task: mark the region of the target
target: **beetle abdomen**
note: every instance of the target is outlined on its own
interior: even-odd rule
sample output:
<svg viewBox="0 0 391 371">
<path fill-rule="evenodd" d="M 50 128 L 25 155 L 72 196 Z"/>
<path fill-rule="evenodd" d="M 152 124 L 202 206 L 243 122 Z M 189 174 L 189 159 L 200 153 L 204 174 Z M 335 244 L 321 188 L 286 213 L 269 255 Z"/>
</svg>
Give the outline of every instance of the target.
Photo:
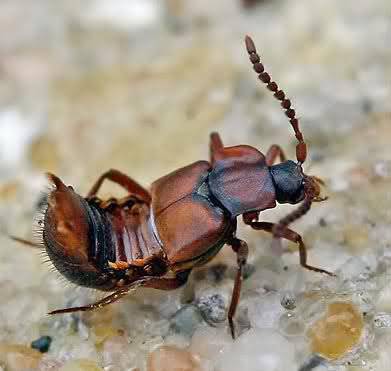
<svg viewBox="0 0 391 371">
<path fill-rule="evenodd" d="M 107 217 L 110 221 L 112 229 L 112 240 L 113 258 L 112 262 L 125 262 L 136 265 L 142 265 L 144 260 L 160 254 L 161 248 L 154 234 L 149 205 L 138 202 L 129 207 L 115 207 L 111 210 L 106 212 Z"/>
<path fill-rule="evenodd" d="M 160 247 L 154 235 L 150 217 L 149 204 L 131 199 L 127 202 L 119 204 L 115 201 L 103 202 L 98 199 L 86 200 L 73 191 L 72 187 L 67 187 L 57 177 L 53 176 L 56 187 L 47 197 L 47 207 L 45 211 L 42 237 L 48 256 L 58 271 L 70 281 L 78 285 L 105 290 L 111 290 L 121 281 L 126 284 L 146 274 L 144 268 L 145 262 L 150 258 L 158 257 L 162 255 Z M 163 272 L 165 267 L 157 264 L 156 274 Z"/>
<path fill-rule="evenodd" d="M 42 238 L 47 254 L 58 271 L 70 281 L 78 285 L 106 290 L 112 286 L 110 275 L 104 269 L 106 262 L 113 257 L 112 250 L 111 226 L 101 209 L 88 202 L 58 180 L 57 188 L 48 195 L 47 206 L 44 217 L 44 226 L 42 232 Z"/>
</svg>

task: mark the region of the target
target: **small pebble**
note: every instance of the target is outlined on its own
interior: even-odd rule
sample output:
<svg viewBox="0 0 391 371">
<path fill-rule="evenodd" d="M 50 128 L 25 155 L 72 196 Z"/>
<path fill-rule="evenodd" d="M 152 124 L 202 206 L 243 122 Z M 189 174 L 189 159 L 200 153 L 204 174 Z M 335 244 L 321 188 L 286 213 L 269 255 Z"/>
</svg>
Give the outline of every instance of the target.
<svg viewBox="0 0 391 371">
<path fill-rule="evenodd" d="M 209 324 L 213 326 L 221 322 L 225 321 L 226 317 L 226 309 L 225 302 L 222 296 L 218 294 L 212 294 L 214 295 L 209 295 L 201 297 L 198 301 L 197 305 L 200 310 L 203 317 L 205 321 Z"/>
<path fill-rule="evenodd" d="M 376 314 L 373 320 L 374 322 L 374 326 L 378 328 L 391 328 L 391 314 L 389 313 L 379 313 L 377 314 Z"/>
<path fill-rule="evenodd" d="M 148 358 L 147 365 L 147 371 L 202 371 L 199 361 L 196 356 L 186 350 L 171 346 L 162 346 L 151 353 Z"/>
<path fill-rule="evenodd" d="M 41 353 L 45 353 L 49 350 L 52 340 L 53 339 L 49 336 L 43 336 L 38 339 L 31 342 L 31 348 L 35 349 L 41 352 Z"/>
<path fill-rule="evenodd" d="M 284 308 L 288 310 L 292 310 L 296 308 L 296 299 L 293 293 L 291 292 L 286 292 L 281 299 L 281 304 Z"/>
<path fill-rule="evenodd" d="M 344 302 L 334 302 L 329 304 L 326 315 L 313 324 L 313 326 L 309 329 L 308 334 L 311 340 L 311 348 L 314 353 L 318 353 L 329 359 L 337 359 L 341 357 L 359 343 L 363 329 L 364 323 L 362 315 L 355 307 L 352 303 Z"/>
<path fill-rule="evenodd" d="M 190 304 L 184 306 L 177 311 L 174 315 L 171 320 L 170 328 L 174 330 L 175 332 L 188 335 L 188 336 L 192 336 L 194 332 L 198 326 L 202 321 L 202 316 L 199 308 L 194 305 Z"/>
</svg>

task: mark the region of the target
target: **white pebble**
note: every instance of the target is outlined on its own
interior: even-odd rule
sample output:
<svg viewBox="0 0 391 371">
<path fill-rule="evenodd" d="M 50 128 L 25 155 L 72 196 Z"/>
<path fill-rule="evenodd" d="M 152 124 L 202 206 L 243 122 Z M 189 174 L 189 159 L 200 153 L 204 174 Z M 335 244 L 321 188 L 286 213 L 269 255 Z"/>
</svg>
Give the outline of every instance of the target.
<svg viewBox="0 0 391 371">
<path fill-rule="evenodd" d="M 281 298 L 279 294 L 275 292 L 270 292 L 265 295 L 260 296 L 248 302 L 248 316 L 252 327 L 261 328 L 261 329 L 270 328 L 276 328 L 278 325 L 281 316 L 285 313 L 285 309 L 281 306 Z"/>
<path fill-rule="evenodd" d="M 223 350 L 223 349 L 233 343 L 232 337 L 229 332 L 226 328 L 217 328 L 207 326 L 209 327 L 201 327 L 197 329 L 192 338 L 190 348 L 191 352 L 198 355 L 201 359 L 214 360 Z"/>
<path fill-rule="evenodd" d="M 275 331 L 264 329 L 252 329 L 239 337 L 232 345 L 225 347 L 217 360 L 215 366 L 215 371 L 235 371 L 239 370 L 254 371 L 264 370 L 273 371 L 279 371 L 296 370 L 298 366 L 295 360 L 294 348 L 293 344 L 289 343 L 284 337 Z"/>
</svg>

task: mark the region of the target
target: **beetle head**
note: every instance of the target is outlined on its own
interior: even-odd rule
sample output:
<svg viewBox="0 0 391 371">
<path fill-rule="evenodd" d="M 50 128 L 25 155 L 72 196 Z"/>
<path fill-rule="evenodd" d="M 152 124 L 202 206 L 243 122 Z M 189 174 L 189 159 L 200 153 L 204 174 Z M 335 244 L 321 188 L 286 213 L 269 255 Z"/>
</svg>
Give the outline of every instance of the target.
<svg viewBox="0 0 391 371">
<path fill-rule="evenodd" d="M 289 160 L 283 162 L 270 167 L 270 171 L 276 191 L 276 200 L 280 203 L 285 203 L 296 204 L 306 199 L 312 202 L 320 202 L 326 200 L 326 198 L 320 196 L 321 189 L 321 185 L 324 185 L 323 181 L 319 178 L 315 176 L 309 176 L 303 173 L 302 164 Z"/>
<path fill-rule="evenodd" d="M 296 204 L 304 199 L 305 195 L 305 189 L 304 184 L 305 176 L 303 173 L 301 165 L 289 160 L 288 160 L 270 167 L 270 173 L 271 173 L 276 192 L 276 198 L 279 203 L 285 203 Z"/>
</svg>

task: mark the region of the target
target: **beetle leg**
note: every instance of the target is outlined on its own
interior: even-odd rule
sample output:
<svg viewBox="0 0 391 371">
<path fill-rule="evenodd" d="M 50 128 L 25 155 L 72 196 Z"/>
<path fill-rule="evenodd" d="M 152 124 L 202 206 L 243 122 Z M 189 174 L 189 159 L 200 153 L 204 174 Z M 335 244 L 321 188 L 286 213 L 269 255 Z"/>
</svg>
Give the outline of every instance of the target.
<svg viewBox="0 0 391 371">
<path fill-rule="evenodd" d="M 316 267 L 307 264 L 307 252 L 306 247 L 300 235 L 289 228 L 285 228 L 281 231 L 281 235 L 279 237 L 286 239 L 297 244 L 299 249 L 300 259 L 300 265 L 305 268 L 313 271 L 326 274 L 331 276 L 335 276 L 335 274 L 323 269 Z M 276 225 L 275 223 L 263 222 L 251 222 L 249 225 L 256 230 L 262 230 L 273 234 L 273 230 Z"/>
<path fill-rule="evenodd" d="M 212 132 L 210 136 L 210 161 L 212 165 L 214 164 L 216 157 L 217 152 L 218 152 L 224 148 L 224 146 L 221 139 L 219 134 L 216 132 Z"/>
<path fill-rule="evenodd" d="M 237 271 L 233 291 L 228 313 L 228 319 L 231 331 L 232 338 L 235 339 L 235 328 L 233 320 L 239 301 L 240 297 L 241 288 L 243 277 L 243 269 L 246 263 L 248 255 L 248 246 L 246 242 L 237 238 L 233 238 L 229 243 L 229 244 L 237 255 Z"/>
<path fill-rule="evenodd" d="M 147 277 L 134 282 L 130 285 L 126 287 L 119 289 L 112 294 L 94 303 L 84 306 L 67 308 L 51 311 L 49 315 L 75 312 L 82 311 L 90 311 L 101 308 L 117 301 L 127 294 L 131 291 L 138 287 L 146 287 L 158 289 L 163 290 L 170 290 L 178 288 L 186 283 L 190 272 L 190 270 L 177 273 L 174 278 L 154 277 Z"/>
<path fill-rule="evenodd" d="M 148 191 L 139 184 L 134 180 L 125 174 L 119 171 L 114 169 L 110 169 L 99 177 L 87 195 L 87 198 L 91 198 L 95 196 L 99 190 L 104 180 L 107 179 L 121 186 L 125 189 L 131 194 L 136 196 L 143 201 L 147 203 L 151 203 L 151 197 Z"/>
<path fill-rule="evenodd" d="M 128 287 L 119 289 L 112 294 L 107 296 L 100 300 L 94 303 L 85 306 L 66 308 L 52 311 L 48 313 L 49 315 L 69 313 L 73 312 L 84 311 L 90 311 L 101 308 L 117 301 L 130 292 L 135 286 L 130 286 Z"/>
<path fill-rule="evenodd" d="M 286 159 L 285 153 L 284 152 L 282 148 L 278 145 L 274 144 L 268 150 L 266 154 L 266 165 L 268 166 L 272 166 L 275 162 L 278 156 L 280 158 L 280 162 L 284 162 Z"/>
<path fill-rule="evenodd" d="M 144 283 L 141 283 L 141 286 L 151 288 L 162 290 L 171 290 L 176 289 L 184 285 L 187 281 L 191 270 L 185 270 L 187 271 L 177 272 L 174 278 L 152 277 L 146 278 Z"/>
</svg>

